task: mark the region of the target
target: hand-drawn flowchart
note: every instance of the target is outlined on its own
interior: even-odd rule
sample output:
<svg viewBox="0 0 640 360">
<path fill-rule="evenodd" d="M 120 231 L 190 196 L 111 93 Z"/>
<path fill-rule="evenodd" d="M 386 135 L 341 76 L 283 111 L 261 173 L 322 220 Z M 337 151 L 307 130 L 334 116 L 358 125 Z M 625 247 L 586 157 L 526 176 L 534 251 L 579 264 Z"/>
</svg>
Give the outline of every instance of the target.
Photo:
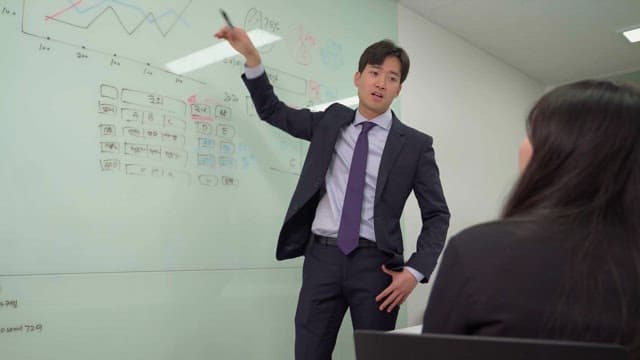
<svg viewBox="0 0 640 360">
<path fill-rule="evenodd" d="M 189 185 L 193 182 L 203 186 L 239 186 L 239 180 L 236 174 L 242 160 L 246 160 L 248 154 L 235 150 L 240 147 L 237 141 L 231 108 L 223 105 L 198 102 L 198 97 L 194 94 L 184 101 L 160 94 L 134 89 L 120 88 L 107 84 L 101 84 L 99 88 L 100 97 L 98 103 L 99 159 L 100 169 L 105 172 L 120 172 L 126 175 L 171 179 Z M 251 164 L 243 161 L 245 167 Z"/>
<path fill-rule="evenodd" d="M 240 180 L 233 170 L 250 166 L 256 159 L 248 145 L 237 142 L 235 122 L 256 115 L 250 100 L 225 89 L 224 101 L 206 103 L 192 103 L 171 95 L 166 87 L 148 87 L 130 88 L 108 80 L 100 86 L 99 100 L 100 170 L 107 172 L 121 172 L 127 175 L 174 179 L 187 184 L 199 184 L 203 186 L 238 185 Z M 93 61 L 96 57 L 105 57 L 107 68 L 128 73 L 132 64 L 140 68 L 140 73 L 147 79 L 162 77 L 173 78 L 176 86 L 205 85 L 212 79 L 173 74 L 155 61 L 167 51 L 141 45 L 141 39 L 157 38 L 164 42 L 171 42 L 171 51 L 176 51 L 175 33 L 186 35 L 193 26 L 194 15 L 204 4 L 195 0 L 182 0 L 159 2 L 144 0 L 127 3 L 111 1 L 50 1 L 22 0 L 21 27 L 22 33 L 42 40 L 39 51 L 52 53 L 59 45 L 76 49 L 74 56 L 78 61 Z M 340 42 L 330 39 L 323 41 L 304 23 L 285 25 L 276 13 L 252 6 L 245 14 L 242 24 L 247 30 L 258 28 L 285 37 L 279 51 L 285 50 L 295 63 L 307 66 L 317 63 L 333 71 L 343 67 L 344 49 Z M 300 108 L 336 100 L 340 93 L 336 87 L 314 79 L 300 76 L 290 71 L 267 66 L 267 75 L 284 100 L 292 97 Z M 297 176 L 302 166 L 306 146 L 302 142 L 276 134 L 273 139 L 280 150 L 280 159 L 265 167 L 270 170 Z M 237 56 L 225 60 L 221 65 L 242 72 L 243 61 Z M 232 115 L 232 105 L 245 105 L 246 113 Z M 277 43 L 260 50 L 264 53 L 271 53 Z M 198 98 L 208 98 L 201 93 Z M 236 86 L 242 86 L 238 79 Z"/>
</svg>

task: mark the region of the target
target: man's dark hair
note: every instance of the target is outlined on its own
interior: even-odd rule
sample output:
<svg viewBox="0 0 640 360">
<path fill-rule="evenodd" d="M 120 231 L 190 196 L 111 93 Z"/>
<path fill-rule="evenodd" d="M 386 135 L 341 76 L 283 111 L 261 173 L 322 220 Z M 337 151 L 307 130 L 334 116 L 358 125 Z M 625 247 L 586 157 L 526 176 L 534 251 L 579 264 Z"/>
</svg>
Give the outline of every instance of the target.
<svg viewBox="0 0 640 360">
<path fill-rule="evenodd" d="M 358 72 L 362 73 L 367 64 L 376 65 L 381 65 L 387 57 L 391 56 L 395 57 L 399 60 L 401 67 L 401 74 L 400 83 L 404 82 L 409 72 L 410 62 L 408 55 L 401 47 L 396 46 L 393 41 L 386 39 L 375 43 L 366 48 L 362 54 L 359 61 Z"/>
</svg>

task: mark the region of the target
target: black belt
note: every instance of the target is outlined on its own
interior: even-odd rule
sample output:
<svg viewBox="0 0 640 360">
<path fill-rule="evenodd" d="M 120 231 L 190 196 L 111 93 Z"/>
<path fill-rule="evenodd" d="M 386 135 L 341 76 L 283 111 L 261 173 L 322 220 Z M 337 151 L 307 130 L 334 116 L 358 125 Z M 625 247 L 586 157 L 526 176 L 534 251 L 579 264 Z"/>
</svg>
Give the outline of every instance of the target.
<svg viewBox="0 0 640 360">
<path fill-rule="evenodd" d="M 316 242 L 323 245 L 336 246 L 337 246 L 337 238 L 322 236 L 314 234 L 313 237 Z M 368 239 L 361 237 L 358 240 L 358 247 L 376 247 L 376 243 Z"/>
</svg>

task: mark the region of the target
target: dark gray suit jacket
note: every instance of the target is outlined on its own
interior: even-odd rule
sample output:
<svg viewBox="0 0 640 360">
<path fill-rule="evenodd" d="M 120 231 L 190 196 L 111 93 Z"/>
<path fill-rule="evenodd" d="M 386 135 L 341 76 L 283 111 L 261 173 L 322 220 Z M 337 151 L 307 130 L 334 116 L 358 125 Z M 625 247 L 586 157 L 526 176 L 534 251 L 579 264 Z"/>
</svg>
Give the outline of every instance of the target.
<svg viewBox="0 0 640 360">
<path fill-rule="evenodd" d="M 381 160 L 374 202 L 374 228 L 378 248 L 395 256 L 388 265 L 395 269 L 403 266 L 403 242 L 400 225 L 400 218 L 408 195 L 414 190 L 420 208 L 423 225 L 417 241 L 417 252 L 411 255 L 406 264 L 425 275 L 423 282 L 427 281 L 434 268 L 445 241 L 450 216 L 443 193 L 435 160 L 431 137 L 401 123 L 394 114 L 391 127 Z M 333 155 L 336 142 L 342 128 L 349 125 L 355 119 L 355 111 L 340 104 L 333 104 L 322 113 L 290 108 L 278 99 L 266 74 L 254 79 L 242 78 L 250 93 L 258 114 L 261 119 L 300 139 L 309 140 L 310 144 L 299 180 L 288 209 L 279 237 L 276 253 L 277 260 L 292 258 L 303 255 L 311 236 L 311 228 L 318 202 L 325 191 L 325 176 Z"/>
<path fill-rule="evenodd" d="M 561 226 L 547 220 L 504 220 L 473 226 L 452 237 L 445 250 L 423 319 L 423 332 L 530 338 L 546 338 L 583 341 L 628 343 L 640 329 L 640 291 L 637 286 L 638 280 L 637 265 L 629 254 L 608 247 L 606 243 L 598 245 L 598 255 L 589 257 L 581 246 L 571 245 L 568 239 L 585 239 L 589 225 L 571 227 Z M 623 241 L 617 230 L 606 232 L 610 242 Z M 596 275 L 588 277 L 589 287 L 573 271 Z M 564 290 L 568 284 L 575 284 L 570 292 Z M 626 313 L 620 310 L 626 304 Z M 571 270 L 572 260 L 576 269 Z"/>
</svg>

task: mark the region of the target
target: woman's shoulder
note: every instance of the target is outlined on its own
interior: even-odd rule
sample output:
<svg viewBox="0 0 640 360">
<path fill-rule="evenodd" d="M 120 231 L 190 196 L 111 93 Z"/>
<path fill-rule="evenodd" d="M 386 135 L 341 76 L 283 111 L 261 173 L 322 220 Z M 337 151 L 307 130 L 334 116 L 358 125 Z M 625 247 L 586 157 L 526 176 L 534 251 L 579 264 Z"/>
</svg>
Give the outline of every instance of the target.
<svg viewBox="0 0 640 360">
<path fill-rule="evenodd" d="M 483 284 L 502 279 L 516 279 L 528 276 L 532 273 L 538 273 L 540 269 L 545 269 L 545 273 L 538 275 L 542 277 L 555 274 L 562 269 L 569 253 L 569 249 L 563 240 L 566 233 L 559 231 L 556 225 L 536 221 L 502 220 L 480 224 L 470 227 L 457 234 L 450 239 L 444 255 L 456 264 L 464 267 L 465 271 Z"/>
<path fill-rule="evenodd" d="M 552 244 L 557 244 L 561 243 L 557 239 L 562 237 L 562 232 L 559 227 L 551 223 L 537 220 L 510 219 L 482 223 L 467 228 L 454 235 L 449 241 L 449 246 L 462 248 L 471 252 L 510 250 L 514 248 L 532 248 L 547 247 Z"/>
<path fill-rule="evenodd" d="M 473 241 L 488 238 L 492 239 L 506 237 L 511 237 L 521 232 L 520 227 L 532 227 L 531 222 L 506 220 L 505 220 L 497 220 L 493 221 L 482 223 L 465 228 L 453 236 L 450 240 L 461 241 Z"/>
</svg>

